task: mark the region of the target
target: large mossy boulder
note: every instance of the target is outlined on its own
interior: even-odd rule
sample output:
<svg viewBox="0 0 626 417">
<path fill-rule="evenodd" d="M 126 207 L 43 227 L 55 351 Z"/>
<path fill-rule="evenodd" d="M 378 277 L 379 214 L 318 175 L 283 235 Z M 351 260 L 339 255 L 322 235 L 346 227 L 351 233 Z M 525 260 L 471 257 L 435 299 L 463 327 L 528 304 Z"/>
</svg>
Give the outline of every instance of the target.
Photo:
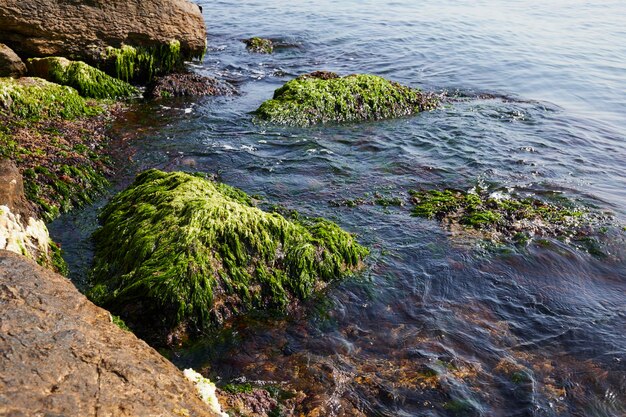
<svg viewBox="0 0 626 417">
<path fill-rule="evenodd" d="M 81 61 L 72 61 L 59 57 L 49 57 L 45 58 L 32 58 L 26 61 L 31 76 L 39 77 L 58 84 L 72 87 L 76 89 L 81 96 L 90 98 L 105 99 L 125 98 L 138 94 L 138 90 L 128 83 L 110 76 L 102 71 L 87 64 Z"/>
<path fill-rule="evenodd" d="M 309 74 L 303 75 L 287 83 L 275 91 L 273 98 L 264 102 L 255 112 L 257 118 L 276 124 L 302 126 L 333 122 L 347 122 L 384 119 L 411 115 L 426 110 L 434 109 L 438 103 L 436 95 L 423 93 L 416 89 L 410 88 L 374 75 L 359 74 L 340 77 L 335 73 L 319 71 Z"/>
<path fill-rule="evenodd" d="M 204 54 L 206 43 L 206 29 L 199 7 L 188 0 L 94 0 L 88 1 L 22 0 L 5 0 L 0 3 L 0 42 L 4 42 L 23 58 L 59 56 L 82 61 L 109 71 L 112 76 L 122 60 L 132 64 L 133 69 L 150 68 L 157 72 L 168 72 L 174 65 Z M 109 63 L 118 64 L 109 67 Z"/>
<path fill-rule="evenodd" d="M 90 297 L 97 303 L 122 316 L 131 327 L 154 326 L 160 323 L 165 330 L 183 323 L 206 328 L 234 315 L 255 309 L 285 310 L 323 288 L 332 281 L 362 267 L 362 259 L 369 251 L 355 242 L 353 236 L 329 221 L 322 219 L 288 219 L 277 213 L 265 212 L 253 206 L 249 197 L 240 190 L 199 176 L 181 172 L 167 173 L 156 170 L 149 170 L 139 175 L 131 186 L 117 196 L 105 207 L 100 216 L 102 227 L 95 232 L 96 258 Z"/>
</svg>

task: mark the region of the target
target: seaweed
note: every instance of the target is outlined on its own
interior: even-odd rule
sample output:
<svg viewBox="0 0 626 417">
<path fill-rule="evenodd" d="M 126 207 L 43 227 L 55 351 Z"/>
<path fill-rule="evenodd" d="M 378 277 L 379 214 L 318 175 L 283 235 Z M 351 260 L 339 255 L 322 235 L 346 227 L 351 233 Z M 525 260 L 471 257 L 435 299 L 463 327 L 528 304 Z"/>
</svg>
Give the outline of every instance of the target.
<svg viewBox="0 0 626 417">
<path fill-rule="evenodd" d="M 199 176 L 180 172 L 166 173 L 156 170 L 149 170 L 139 175 L 131 186 L 116 196 L 103 210 L 100 216 L 102 227 L 95 232 L 96 258 L 90 295 L 95 302 L 122 314 L 128 306 L 141 306 L 141 316 L 157 317 L 172 326 L 188 321 L 200 327 L 209 327 L 222 322 L 225 318 L 254 309 L 270 309 L 283 312 L 295 301 L 305 299 L 331 282 L 362 267 L 362 260 L 369 252 L 335 224 L 323 219 L 287 219 L 277 213 L 267 213 L 253 206 L 249 197 L 240 190 Z"/>
<path fill-rule="evenodd" d="M 305 126 L 333 122 L 348 122 L 368 120 L 377 120 L 411 115 L 422 111 L 435 109 L 438 104 L 438 98 L 432 94 L 426 94 L 416 89 L 410 88 L 374 75 L 360 74 L 340 77 L 333 73 L 319 71 L 314 73 L 304 75 L 288 82 L 274 92 L 273 98 L 262 103 L 255 113 L 258 119 L 284 125 Z"/>
</svg>

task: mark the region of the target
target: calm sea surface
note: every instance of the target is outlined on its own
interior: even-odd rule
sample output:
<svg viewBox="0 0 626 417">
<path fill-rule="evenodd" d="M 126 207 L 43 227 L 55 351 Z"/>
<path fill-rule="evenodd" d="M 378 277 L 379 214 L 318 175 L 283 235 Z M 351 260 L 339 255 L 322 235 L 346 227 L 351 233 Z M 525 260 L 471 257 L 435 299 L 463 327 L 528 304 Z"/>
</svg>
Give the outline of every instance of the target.
<svg viewBox="0 0 626 417">
<path fill-rule="evenodd" d="M 491 251 L 449 236 L 436 222 L 410 216 L 410 207 L 334 207 L 333 201 L 378 195 L 407 199 L 408 189 L 486 187 L 491 190 L 570 200 L 612 214 L 617 222 L 626 223 L 626 1 L 501 1 L 263 1 L 201 1 L 209 32 L 209 50 L 198 72 L 228 80 L 241 92 L 239 96 L 138 106 L 131 125 L 140 138 L 124 148 L 130 159 L 119 180 L 122 185 L 137 171 L 151 167 L 217 173 L 222 181 L 264 198 L 264 204 L 280 204 L 308 215 L 330 217 L 373 249 L 367 274 L 331 288 L 325 297 L 307 303 L 300 316 L 277 320 L 246 320 L 170 356 L 178 366 L 198 368 L 219 383 L 248 380 L 301 390 L 308 394 L 302 410 L 319 410 L 319 416 L 626 416 L 626 234 L 613 236 L 603 259 L 555 241 L 510 251 Z M 302 73 L 323 69 L 342 73 L 374 73 L 414 87 L 470 97 L 416 117 L 370 123 L 297 129 L 253 124 L 249 113 L 286 81 Z M 88 236 L 95 226 L 96 207 L 62 217 L 51 228 L 67 252 L 75 280 L 81 285 L 90 257 Z M 282 45 L 273 55 L 249 54 L 240 40 L 252 36 L 270 37 Z"/>
</svg>

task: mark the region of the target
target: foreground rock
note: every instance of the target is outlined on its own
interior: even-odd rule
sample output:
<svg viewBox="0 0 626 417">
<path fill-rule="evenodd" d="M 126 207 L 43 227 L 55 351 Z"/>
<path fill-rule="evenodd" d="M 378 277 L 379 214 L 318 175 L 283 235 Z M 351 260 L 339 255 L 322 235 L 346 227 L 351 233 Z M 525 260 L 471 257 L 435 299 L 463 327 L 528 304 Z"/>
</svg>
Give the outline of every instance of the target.
<svg viewBox="0 0 626 417">
<path fill-rule="evenodd" d="M 103 65 L 117 60 L 122 66 L 131 62 L 135 68 L 141 64 L 154 69 L 155 73 L 167 70 L 186 59 L 203 55 L 206 44 L 206 29 L 198 6 L 186 0 L 147 0 L 143 1 L 107 0 L 61 2 L 52 0 L 4 0 L 0 5 L 0 42 L 4 42 L 23 58 L 57 56 L 81 60 L 91 64 Z M 134 49 L 121 52 L 124 45 Z"/>
<path fill-rule="evenodd" d="M 0 42 L 0 77 L 19 77 L 25 75 L 27 70 L 25 65 L 15 52 L 5 45 Z"/>
<path fill-rule="evenodd" d="M 256 117 L 273 123 L 286 125 L 307 126 L 321 123 L 375 120 L 405 116 L 436 108 L 439 99 L 434 95 L 423 93 L 418 90 L 410 88 L 374 75 L 350 75 L 343 77 L 331 72 L 320 71 L 303 75 L 287 83 L 275 91 L 272 99 L 264 102 L 256 111 Z"/>
<path fill-rule="evenodd" d="M 71 61 L 67 59 L 58 57 L 48 57 L 46 58 L 32 58 L 27 61 L 29 75 L 45 79 L 56 84 L 73 87 L 83 97 L 102 99 L 107 99 L 126 98 L 138 94 L 138 90 L 129 84 L 123 81 L 112 77 L 103 72 L 80 61 Z"/>
<path fill-rule="evenodd" d="M 65 278 L 42 268 L 23 257 L 6 251 L 0 251 L 0 349 L 3 353 L 0 357 L 0 415 L 13 416 L 97 416 L 215 416 L 198 397 L 193 386 L 179 370 L 130 332 L 121 329 L 111 322 L 110 314 L 92 304 Z"/>
<path fill-rule="evenodd" d="M 367 250 L 356 243 L 355 239 L 336 225 L 323 219 L 287 219 L 279 214 L 264 212 L 253 206 L 249 197 L 240 190 L 194 175 L 180 172 L 166 173 L 150 169 L 141 174 L 129 188 L 115 197 L 102 211 L 100 219 L 103 226 L 95 232 L 96 254 L 94 273 L 94 285 L 89 294 L 94 301 L 120 315 L 140 336 L 154 339 L 155 335 L 173 331 L 207 327 L 253 309 L 267 309 L 284 311 L 348 273 L 361 267 Z"/>
<path fill-rule="evenodd" d="M 146 86 L 145 97 L 155 99 L 164 98 L 179 97 L 229 95 L 234 93 L 234 89 L 225 83 L 212 78 L 190 73 L 175 73 L 156 78 Z"/>
</svg>

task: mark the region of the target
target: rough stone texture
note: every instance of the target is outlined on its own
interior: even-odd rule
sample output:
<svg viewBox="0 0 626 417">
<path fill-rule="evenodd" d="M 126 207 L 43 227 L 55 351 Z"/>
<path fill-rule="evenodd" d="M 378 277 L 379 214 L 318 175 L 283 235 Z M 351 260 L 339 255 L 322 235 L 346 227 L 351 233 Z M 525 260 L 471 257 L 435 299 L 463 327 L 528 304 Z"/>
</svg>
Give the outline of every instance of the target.
<svg viewBox="0 0 626 417">
<path fill-rule="evenodd" d="M 18 77 L 22 76 L 26 74 L 26 67 L 24 63 L 17 55 L 14 51 L 4 44 L 0 43 L 0 77 Z"/>
<path fill-rule="evenodd" d="M 13 213 L 21 215 L 25 219 L 36 216 L 33 205 L 26 199 L 24 192 L 23 178 L 15 164 L 8 159 L 0 159 L 0 204 L 8 207 Z"/>
<path fill-rule="evenodd" d="M 14 163 L 4 158 L 0 163 L 0 248 L 24 255 L 35 260 L 39 260 L 45 264 L 51 264 L 52 260 L 50 249 L 50 238 L 45 223 L 37 217 L 32 205 L 25 197 L 22 176 Z"/>
<path fill-rule="evenodd" d="M 0 416 L 213 416 L 198 397 L 194 387 L 177 368 L 132 334 L 114 325 L 108 312 L 91 304 L 66 278 L 42 268 L 25 258 L 7 251 L 0 251 L 0 359 Z"/>
<path fill-rule="evenodd" d="M 92 64 L 101 62 L 105 56 L 107 46 L 118 48 L 123 44 L 147 47 L 166 45 L 173 40 L 179 40 L 183 55 L 202 55 L 206 44 L 206 29 L 198 6 L 186 0 L 67 0 L 63 1 L 51 0 L 2 0 L 0 4 L 0 42 L 4 42 L 24 58 L 44 56 L 61 56 L 73 59 L 80 59 Z"/>
<path fill-rule="evenodd" d="M 234 93 L 234 89 L 225 83 L 212 78 L 192 73 L 175 73 L 156 78 L 146 86 L 145 96 L 149 98 L 165 98 L 187 96 L 204 96 L 229 95 Z"/>
</svg>

